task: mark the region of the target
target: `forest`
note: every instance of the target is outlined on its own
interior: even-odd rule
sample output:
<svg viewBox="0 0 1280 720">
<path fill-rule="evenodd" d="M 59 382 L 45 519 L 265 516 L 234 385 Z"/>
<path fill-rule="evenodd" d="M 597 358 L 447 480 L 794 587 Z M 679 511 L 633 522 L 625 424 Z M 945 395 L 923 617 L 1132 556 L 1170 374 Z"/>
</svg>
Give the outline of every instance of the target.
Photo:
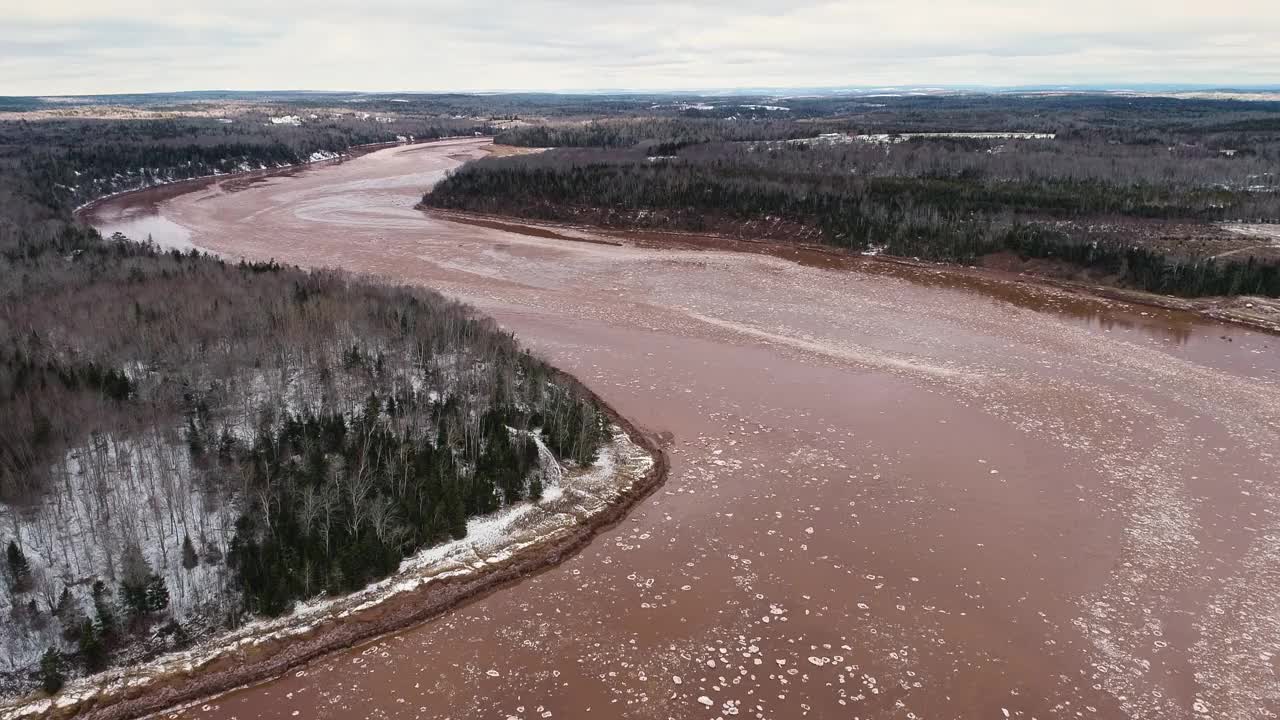
<svg viewBox="0 0 1280 720">
<path fill-rule="evenodd" d="M 130 121 L 84 119 L 29 122 L 0 122 L 0 173 L 10 177 L 22 176 L 23 187 L 16 190 L 41 204 L 73 208 L 88 201 L 123 191 L 202 176 L 278 167 L 335 157 L 357 146 L 414 139 L 421 140 L 491 131 L 488 125 L 474 120 L 442 117 L 386 117 L 324 116 L 296 125 L 271 123 L 272 114 L 262 113 L 234 119 L 178 118 Z"/>
<path fill-rule="evenodd" d="M 826 117 L 816 121 L 672 117 L 619 118 L 515 127 L 499 133 L 497 143 L 555 148 L 545 153 L 478 160 L 453 173 L 423 198 L 430 207 L 594 224 L 621 229 L 671 229 L 822 243 L 854 251 L 971 264 L 1001 254 L 1055 262 L 1065 274 L 1172 295 L 1280 295 L 1280 253 L 1263 243 L 1245 253 L 1221 223 L 1266 224 L 1280 223 L 1280 112 L 1259 113 L 1258 105 L 1154 102 L 1143 105 L 1156 115 L 1137 117 L 1121 103 L 1104 115 L 1094 100 L 1050 119 L 1038 116 L 1016 133 L 1005 119 L 994 127 L 979 123 L 985 111 L 908 103 L 893 112 L 879 109 L 859 119 Z M 1006 100 L 1011 116 L 1030 115 L 1044 103 L 1035 99 L 1028 107 Z"/>
<path fill-rule="evenodd" d="M 274 263 L 234 263 L 196 252 L 168 251 L 121 236 L 105 238 L 71 218 L 70 207 L 90 196 L 70 193 L 49 180 L 58 175 L 109 181 L 138 161 L 169 179 L 204 164 L 290 162 L 315 147 L 343 148 L 381 135 L 337 134 L 326 147 L 318 135 L 287 126 L 224 136 L 213 126 L 148 121 L 142 123 L 0 124 L 4 145 L 0 178 L 0 543 L 5 549 L 0 585 L 0 610 L 8 620 L 0 634 L 0 690 L 17 693 L 40 685 L 54 693 L 69 677 L 150 657 L 252 619 L 285 614 L 298 602 L 350 592 L 396 571 L 402 559 L 425 547 L 467 535 L 467 519 L 540 496 L 561 468 L 590 465 L 608 431 L 598 407 L 488 319 L 429 290 L 380 284 L 334 272 L 308 272 Z M 424 125 L 419 133 L 457 131 Z"/>
</svg>

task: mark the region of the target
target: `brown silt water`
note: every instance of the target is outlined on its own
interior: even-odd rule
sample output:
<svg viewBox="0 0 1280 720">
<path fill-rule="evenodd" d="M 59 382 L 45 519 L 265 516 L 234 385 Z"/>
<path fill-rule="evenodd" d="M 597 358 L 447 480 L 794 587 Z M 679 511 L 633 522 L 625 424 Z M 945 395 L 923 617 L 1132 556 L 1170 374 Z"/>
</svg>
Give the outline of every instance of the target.
<svg viewBox="0 0 1280 720">
<path fill-rule="evenodd" d="M 282 677 L 171 713 L 186 718 L 1051 718 L 1263 718 L 1280 710 L 1280 339 L 1183 314 L 1070 295 L 1061 291 L 866 260 L 805 261 L 780 252 L 732 252 L 721 241 L 681 242 L 562 228 L 551 233 L 457 222 L 415 209 L 423 191 L 466 158 L 481 156 L 486 140 L 464 140 L 381 150 L 348 162 L 250 183 L 210 184 L 170 197 L 127 196 L 97 206 L 91 218 L 101 229 L 247 258 L 344 269 L 437 288 L 492 315 L 538 353 L 581 379 L 640 426 L 670 436 L 670 479 L 623 523 L 562 564 L 426 624 L 320 659 Z"/>
</svg>

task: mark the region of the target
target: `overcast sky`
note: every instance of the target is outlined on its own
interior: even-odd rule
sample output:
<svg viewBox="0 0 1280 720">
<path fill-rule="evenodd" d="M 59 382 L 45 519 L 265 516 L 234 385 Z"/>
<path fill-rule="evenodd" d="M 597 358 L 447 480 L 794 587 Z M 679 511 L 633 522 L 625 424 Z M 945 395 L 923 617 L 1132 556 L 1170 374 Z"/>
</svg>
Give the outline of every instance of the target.
<svg viewBox="0 0 1280 720">
<path fill-rule="evenodd" d="M 914 0 L 846 0 L 837 2 L 737 0 L 646 2 L 631 0 L 447 0 L 168 0 L 0 0 L 0 96 L 217 89 L 477 90 L 496 89 L 675 89 L 808 86 L 1095 84 L 1170 83 L 1226 85 L 1280 84 L 1280 0 Z"/>
</svg>

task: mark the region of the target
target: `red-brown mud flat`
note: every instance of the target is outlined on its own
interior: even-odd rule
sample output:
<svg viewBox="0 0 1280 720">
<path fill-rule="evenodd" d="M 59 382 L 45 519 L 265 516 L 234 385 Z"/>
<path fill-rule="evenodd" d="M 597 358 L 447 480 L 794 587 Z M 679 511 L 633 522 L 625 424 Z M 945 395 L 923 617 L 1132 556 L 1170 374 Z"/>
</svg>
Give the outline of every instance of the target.
<svg viewBox="0 0 1280 720">
<path fill-rule="evenodd" d="M 624 238 L 617 247 L 455 222 L 413 209 L 423 191 L 463 158 L 483 153 L 483 140 L 383 151 L 228 193 L 216 185 L 160 202 L 149 217 L 185 229 L 188 243 L 228 256 L 336 267 L 439 288 L 490 313 L 553 363 L 578 377 L 642 428 L 672 433 L 670 480 L 616 528 L 564 563 L 431 622 L 313 662 L 280 678 L 165 714 L 185 718 L 833 718 L 1032 717 L 1255 718 L 1280 711 L 1280 339 L 1185 313 L 1080 296 L 1057 289 L 966 280 L 925 268 L 830 267 L 763 254 L 666 247 Z M 109 213 L 146 206 L 145 196 L 106 202 L 97 222 L 110 234 Z M 556 230 L 590 239 L 618 240 L 583 230 Z"/>
</svg>

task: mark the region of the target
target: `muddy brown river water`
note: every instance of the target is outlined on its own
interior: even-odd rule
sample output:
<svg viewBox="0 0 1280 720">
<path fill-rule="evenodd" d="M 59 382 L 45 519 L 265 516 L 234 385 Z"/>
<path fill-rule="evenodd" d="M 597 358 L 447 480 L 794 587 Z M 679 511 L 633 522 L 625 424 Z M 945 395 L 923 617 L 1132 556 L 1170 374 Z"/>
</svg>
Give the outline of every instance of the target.
<svg viewBox="0 0 1280 720">
<path fill-rule="evenodd" d="M 432 287 L 478 306 L 559 367 L 571 371 L 643 428 L 672 434 L 670 479 L 623 523 L 559 566 L 425 624 L 311 663 L 289 675 L 167 714 L 187 718 L 1054 718 L 1262 718 L 1280 714 L 1280 338 L 1175 313 L 1001 283 L 962 281 L 945 272 L 865 262 L 851 270 L 826 268 L 763 254 L 672 248 L 624 239 L 619 246 L 576 242 L 454 222 L 413 209 L 424 189 L 464 160 L 484 153 L 484 140 L 398 147 L 232 190 L 217 184 L 162 198 L 124 197 L 93 210 L 99 228 L 239 257 L 338 267 Z"/>
</svg>

